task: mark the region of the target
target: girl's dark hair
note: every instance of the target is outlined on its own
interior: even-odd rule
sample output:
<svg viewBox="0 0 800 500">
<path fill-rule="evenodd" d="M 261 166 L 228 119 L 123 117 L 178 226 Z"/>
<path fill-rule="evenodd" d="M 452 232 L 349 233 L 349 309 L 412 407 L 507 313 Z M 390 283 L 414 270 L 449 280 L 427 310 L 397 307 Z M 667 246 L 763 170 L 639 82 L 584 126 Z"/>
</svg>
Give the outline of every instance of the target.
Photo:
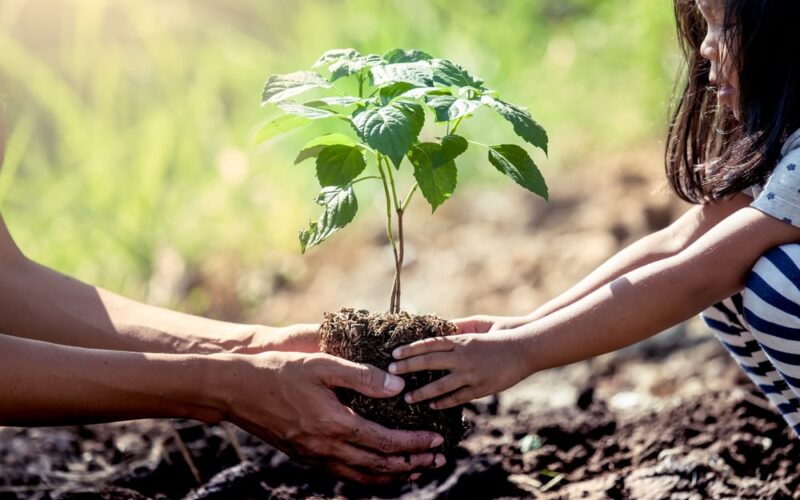
<svg viewBox="0 0 800 500">
<path fill-rule="evenodd" d="M 665 155 L 667 176 L 673 189 L 684 200 L 697 203 L 720 199 L 765 181 L 779 159 L 782 145 L 787 136 L 800 126 L 800 30 L 797 25 L 800 20 L 800 0 L 719 0 L 724 6 L 724 38 L 734 70 L 738 72 L 739 121 L 734 118 L 730 110 L 718 109 L 716 95 L 709 82 L 710 63 L 701 57 L 700 48 L 706 32 L 706 25 L 694 0 L 673 0 L 679 41 L 688 65 L 682 91 L 674 102 Z"/>
</svg>

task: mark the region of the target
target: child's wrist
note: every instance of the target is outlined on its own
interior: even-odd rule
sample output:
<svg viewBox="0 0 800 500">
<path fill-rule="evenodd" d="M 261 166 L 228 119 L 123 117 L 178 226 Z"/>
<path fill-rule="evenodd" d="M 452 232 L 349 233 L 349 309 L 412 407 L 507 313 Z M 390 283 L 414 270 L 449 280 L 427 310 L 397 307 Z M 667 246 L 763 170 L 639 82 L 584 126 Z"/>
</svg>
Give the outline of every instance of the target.
<svg viewBox="0 0 800 500">
<path fill-rule="evenodd" d="M 537 329 L 530 321 L 512 330 L 516 340 L 514 347 L 518 365 L 522 375 L 520 379 L 525 378 L 541 370 L 541 360 L 540 349 L 536 337 Z"/>
</svg>

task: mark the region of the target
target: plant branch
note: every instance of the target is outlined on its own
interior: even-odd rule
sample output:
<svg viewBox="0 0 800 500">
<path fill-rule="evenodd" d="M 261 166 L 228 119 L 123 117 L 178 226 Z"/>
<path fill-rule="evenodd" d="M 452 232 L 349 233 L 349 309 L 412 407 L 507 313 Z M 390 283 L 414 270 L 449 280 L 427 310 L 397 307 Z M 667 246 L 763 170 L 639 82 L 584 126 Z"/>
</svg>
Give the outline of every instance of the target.
<svg viewBox="0 0 800 500">
<path fill-rule="evenodd" d="M 463 120 L 464 118 L 464 116 L 462 116 L 457 119 L 452 129 L 452 130 L 449 131 L 449 134 L 455 134 L 456 131 Z"/>
<path fill-rule="evenodd" d="M 373 179 L 381 179 L 381 177 L 379 176 L 366 176 L 364 177 L 363 177 L 353 180 L 351 184 L 353 184 L 353 185 L 362 181 Z"/>
<path fill-rule="evenodd" d="M 467 142 L 475 145 L 480 146 L 487 149 L 491 149 L 490 146 L 487 145 L 476 141 L 470 140 L 468 138 Z"/>
<path fill-rule="evenodd" d="M 406 210 L 411 200 L 411 199 L 417 190 L 419 186 L 418 182 L 416 182 L 411 189 L 405 198 L 400 208 L 401 212 L 405 213 Z"/>
</svg>

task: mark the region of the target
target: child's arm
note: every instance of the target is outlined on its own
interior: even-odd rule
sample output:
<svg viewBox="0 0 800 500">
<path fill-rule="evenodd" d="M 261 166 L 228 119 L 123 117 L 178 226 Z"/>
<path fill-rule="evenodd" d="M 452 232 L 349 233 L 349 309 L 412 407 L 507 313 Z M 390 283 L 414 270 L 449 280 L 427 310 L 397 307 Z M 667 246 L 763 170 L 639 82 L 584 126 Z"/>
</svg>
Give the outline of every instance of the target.
<svg viewBox="0 0 800 500">
<path fill-rule="evenodd" d="M 298 325 L 282 328 L 217 321 L 144 304 L 70 278 L 29 260 L 18 250 L 0 217 L 0 333 L 73 346 L 102 349 L 147 352 L 182 353 L 252 353 L 273 350 L 319 352 L 317 325 Z"/>
<path fill-rule="evenodd" d="M 739 194 L 729 199 L 695 206 L 690 209 L 668 227 L 645 236 L 622 250 L 610 258 L 579 282 L 561 294 L 539 307 L 527 316 L 506 317 L 500 316 L 476 316 L 456 321 L 460 333 L 471 333 L 510 329 L 544 317 L 573 303 L 628 272 L 640 267 L 677 254 L 682 251 L 717 224 L 735 212 L 749 205 L 753 200 L 748 196 Z"/>
<path fill-rule="evenodd" d="M 413 402 L 437 397 L 435 408 L 445 408 L 497 392 L 540 370 L 563 365 L 615 350 L 642 340 L 691 317 L 720 300 L 742 289 L 748 272 L 759 257 L 771 247 L 800 239 L 800 229 L 749 207 L 738 211 L 710 230 L 682 252 L 631 271 L 567 306 L 541 319 L 515 329 L 491 335 L 470 334 L 426 340 L 397 349 L 394 354 L 399 361 L 390 366 L 390 372 L 401 373 L 423 370 L 448 370 L 451 374 L 408 395 L 407 400 Z"/>
</svg>

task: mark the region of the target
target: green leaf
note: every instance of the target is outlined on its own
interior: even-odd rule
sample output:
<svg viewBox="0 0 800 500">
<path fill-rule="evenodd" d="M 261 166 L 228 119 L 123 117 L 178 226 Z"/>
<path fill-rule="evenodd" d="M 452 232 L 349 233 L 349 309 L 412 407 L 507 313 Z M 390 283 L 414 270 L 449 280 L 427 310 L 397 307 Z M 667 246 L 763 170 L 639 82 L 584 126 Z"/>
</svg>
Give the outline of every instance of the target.
<svg viewBox="0 0 800 500">
<path fill-rule="evenodd" d="M 433 212 L 443 203 L 453 195 L 457 182 L 457 169 L 455 163 L 452 159 L 443 163 L 439 163 L 442 156 L 442 145 L 435 143 L 421 143 L 413 146 L 409 153 L 409 159 L 414 168 L 414 174 L 423 195 L 430 204 Z"/>
<path fill-rule="evenodd" d="M 331 73 L 330 81 L 332 82 L 355 73 L 357 73 L 366 68 L 370 68 L 378 64 L 383 64 L 384 60 L 379 56 L 374 54 L 357 57 L 351 60 L 343 58 L 329 65 L 328 69 Z"/>
<path fill-rule="evenodd" d="M 463 98 L 470 100 L 475 100 L 479 99 L 482 95 L 495 95 L 498 93 L 496 91 L 489 89 L 481 88 L 477 88 L 469 86 L 458 87 L 457 93 L 458 97 Z"/>
<path fill-rule="evenodd" d="M 314 158 L 318 156 L 321 150 L 328 146 L 338 144 L 349 146 L 355 145 L 356 143 L 353 139 L 346 135 L 338 133 L 331 133 L 311 140 L 303 147 L 297 156 L 294 163 L 297 164 L 309 158 Z"/>
<path fill-rule="evenodd" d="M 441 152 L 440 162 L 445 162 L 453 160 L 466 151 L 468 147 L 468 143 L 466 139 L 458 135 L 451 134 L 444 136 L 441 140 L 442 147 Z M 436 166 L 437 162 L 434 162 L 434 166 Z"/>
<path fill-rule="evenodd" d="M 296 128 L 308 125 L 312 121 L 310 119 L 302 116 L 290 115 L 282 115 L 264 125 L 257 133 L 255 139 L 255 144 L 259 144 L 269 140 L 278 135 Z"/>
<path fill-rule="evenodd" d="M 314 64 L 314 68 L 326 66 L 331 73 L 330 82 L 332 82 L 378 64 L 382 64 L 386 61 L 380 56 L 375 54 L 361 55 L 356 49 L 334 49 L 323 54 Z"/>
<path fill-rule="evenodd" d="M 323 188 L 316 199 L 316 203 L 325 207 L 324 212 L 316 222 L 311 222 L 308 229 L 300 231 L 299 237 L 303 254 L 310 248 L 321 243 L 337 231 L 351 222 L 355 216 L 358 206 L 352 184 L 344 186 L 328 186 Z"/>
<path fill-rule="evenodd" d="M 438 87 L 417 87 L 409 90 L 403 94 L 403 97 L 414 98 L 414 99 L 426 96 L 427 95 L 451 95 L 449 90 Z"/>
<path fill-rule="evenodd" d="M 267 81 L 263 90 L 262 97 L 262 105 L 281 102 L 306 91 L 315 88 L 331 88 L 330 83 L 323 77 L 317 73 L 310 71 L 299 71 L 293 73 L 281 75 L 273 75 Z"/>
<path fill-rule="evenodd" d="M 546 200 L 548 199 L 548 191 L 546 183 L 541 173 L 532 160 L 525 149 L 519 146 L 511 144 L 492 146 L 489 149 L 489 160 L 499 171 L 512 179 L 518 184 L 532 192 L 541 196 Z"/>
<path fill-rule="evenodd" d="M 286 113 L 304 117 L 314 120 L 335 117 L 348 118 L 325 109 L 297 104 L 291 103 L 283 103 L 278 105 L 279 108 Z"/>
<path fill-rule="evenodd" d="M 361 139 L 374 149 L 385 155 L 399 168 L 402 159 L 418 136 L 424 123 L 424 112 L 421 106 L 415 103 L 401 102 L 395 102 L 382 107 L 358 110 L 352 120 L 355 129 Z"/>
<path fill-rule="evenodd" d="M 364 99 L 352 96 L 332 96 L 330 97 L 325 97 L 304 103 L 305 106 L 317 107 L 326 106 L 349 106 L 361 104 L 365 103 Z"/>
<path fill-rule="evenodd" d="M 427 158 L 433 168 L 441 166 L 452 161 L 465 152 L 468 146 L 467 140 L 460 136 L 451 134 L 446 136 L 441 139 L 441 143 L 422 143 L 412 146 L 409 155 L 416 151 L 415 155 L 424 154 Z"/>
<path fill-rule="evenodd" d="M 412 84 L 405 82 L 396 82 L 396 83 L 383 87 L 379 90 L 379 98 L 381 105 L 385 106 L 393 100 L 406 94 L 409 90 L 417 88 Z"/>
<path fill-rule="evenodd" d="M 351 60 L 361 56 L 361 55 L 357 50 L 350 48 L 344 49 L 333 49 L 326 52 L 314 63 L 313 67 L 316 68 L 328 64 L 336 62 L 342 59 L 347 59 Z"/>
<path fill-rule="evenodd" d="M 366 167 L 366 162 L 363 154 L 359 146 L 351 146 L 338 144 L 334 144 L 323 148 L 319 153 L 316 162 L 316 166 L 317 176 L 321 186 L 340 186 L 348 184 L 356 178 Z"/>
<path fill-rule="evenodd" d="M 382 87 L 399 82 L 405 82 L 413 85 L 417 87 L 429 87 L 433 86 L 433 73 L 431 65 L 428 61 L 415 61 L 417 62 L 398 63 L 372 66 L 371 73 L 373 84 L 378 87 Z"/>
<path fill-rule="evenodd" d="M 422 51 L 416 50 L 406 50 L 397 48 L 387 52 L 383 55 L 383 59 L 388 63 L 414 62 L 428 60 L 432 59 L 432 56 Z"/>
<path fill-rule="evenodd" d="M 454 87 L 463 87 L 467 86 L 477 88 L 482 88 L 483 81 L 473 76 L 460 66 L 450 61 L 441 59 L 434 59 L 429 62 L 432 66 L 434 82 L 445 86 Z"/>
<path fill-rule="evenodd" d="M 491 107 L 512 124 L 514 130 L 517 135 L 529 143 L 541 149 L 547 154 L 548 148 L 548 137 L 546 131 L 535 121 L 527 110 L 523 108 L 489 96 L 482 96 L 481 101 Z"/>
<path fill-rule="evenodd" d="M 432 97 L 427 100 L 427 104 L 434 110 L 437 122 L 445 122 L 455 120 L 472 113 L 483 104 L 479 101 L 457 98 L 450 95 L 438 95 Z"/>
</svg>

